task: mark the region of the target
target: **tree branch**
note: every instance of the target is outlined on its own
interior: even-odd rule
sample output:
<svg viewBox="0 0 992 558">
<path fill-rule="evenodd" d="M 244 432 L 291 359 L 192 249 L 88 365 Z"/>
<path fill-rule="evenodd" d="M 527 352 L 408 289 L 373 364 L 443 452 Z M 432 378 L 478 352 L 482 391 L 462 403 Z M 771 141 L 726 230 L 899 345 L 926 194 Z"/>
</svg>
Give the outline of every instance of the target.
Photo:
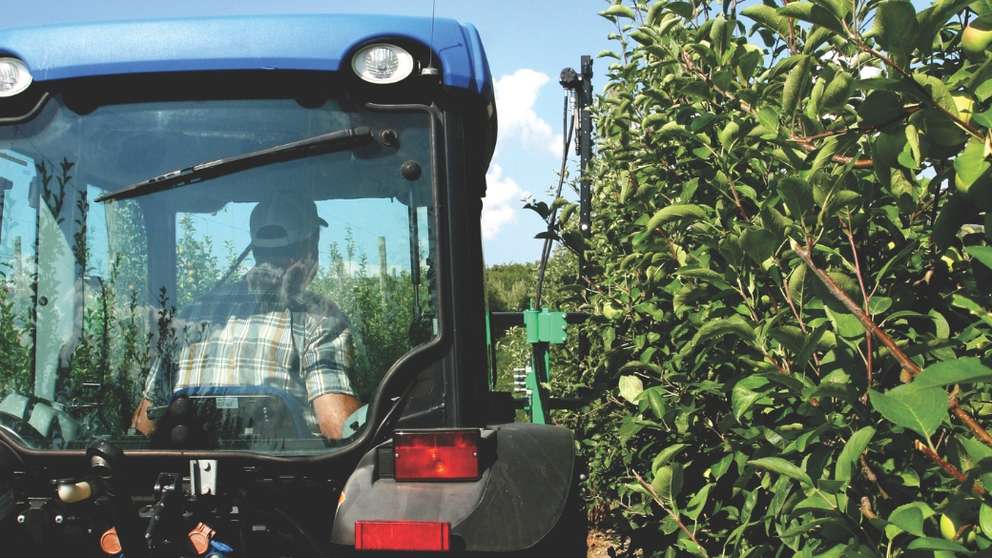
<svg viewBox="0 0 992 558">
<path fill-rule="evenodd" d="M 967 477 L 956 467 L 939 456 L 935 451 L 919 440 L 915 440 L 914 444 L 914 448 L 944 470 L 948 474 L 966 486 L 968 482 Z M 987 490 L 979 484 L 972 482 L 970 488 L 972 493 L 978 496 L 984 496 L 988 494 Z"/>
<path fill-rule="evenodd" d="M 851 313 L 857 317 L 867 331 L 871 332 L 882 344 L 886 346 L 900 364 L 908 379 L 903 380 L 907 382 L 921 373 L 922 369 L 911 360 L 902 349 L 898 347 L 892 339 L 874 323 L 869 316 L 850 299 L 823 270 L 819 269 L 812 260 L 809 250 L 803 248 L 791 238 L 790 243 L 793 250 L 824 285 L 832 295 L 846 307 Z M 988 446 L 992 448 L 992 435 L 964 410 L 958 405 L 956 395 L 951 393 L 948 402 L 948 407 L 955 416 L 974 433 L 977 438 Z"/>
<path fill-rule="evenodd" d="M 698 546 L 704 557 L 708 557 L 707 551 L 699 542 L 694 533 L 687 528 L 678 515 L 667 506 L 651 485 L 644 480 L 635 470 L 632 474 L 645 490 L 647 490 L 658 505 L 669 514 L 676 523 L 679 528 L 693 543 Z"/>
<path fill-rule="evenodd" d="M 922 371 L 920 367 L 909 358 L 896 344 L 888 334 L 881 330 L 865 312 L 844 293 L 826 273 L 815 265 L 808 250 L 804 249 L 794 240 L 790 239 L 792 250 L 803 260 L 806 265 L 817 277 L 834 297 L 844 305 L 861 323 L 863 327 L 885 345 L 900 364 L 902 368 L 910 377 L 914 377 Z"/>
</svg>

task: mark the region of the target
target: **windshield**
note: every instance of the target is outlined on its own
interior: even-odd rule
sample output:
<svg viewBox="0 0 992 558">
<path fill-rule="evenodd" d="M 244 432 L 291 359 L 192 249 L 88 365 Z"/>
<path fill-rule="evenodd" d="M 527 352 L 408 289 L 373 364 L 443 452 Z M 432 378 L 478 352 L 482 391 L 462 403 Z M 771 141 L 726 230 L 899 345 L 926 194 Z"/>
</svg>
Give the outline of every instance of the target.
<svg viewBox="0 0 992 558">
<path fill-rule="evenodd" d="M 188 448 L 291 452 L 327 451 L 363 429 L 365 407 L 386 371 L 401 356 L 438 335 L 432 262 L 435 253 L 430 116 L 424 111 L 375 111 L 325 95 L 249 95 L 239 88 L 237 96 L 194 99 L 147 95 L 100 103 L 82 103 L 74 94 L 54 92 L 40 113 L 23 122 L 0 127 L 0 429 L 23 445 L 41 449 L 83 448 L 97 438 L 110 439 L 125 448 Z M 179 187 L 101 202 L 96 199 L 166 173 L 359 127 L 374 140 L 301 153 L 294 151 Z"/>
</svg>

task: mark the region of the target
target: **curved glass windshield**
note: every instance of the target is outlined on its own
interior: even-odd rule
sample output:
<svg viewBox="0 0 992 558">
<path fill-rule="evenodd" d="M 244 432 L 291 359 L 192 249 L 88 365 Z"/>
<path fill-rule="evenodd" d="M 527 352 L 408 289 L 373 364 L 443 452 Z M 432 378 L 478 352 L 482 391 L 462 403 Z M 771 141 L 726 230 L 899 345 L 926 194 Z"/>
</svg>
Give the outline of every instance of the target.
<svg viewBox="0 0 992 558">
<path fill-rule="evenodd" d="M 23 445 L 41 449 L 81 448 L 101 437 L 127 448 L 233 449 L 269 452 L 314 452 L 337 446 L 364 427 L 364 409 L 387 369 L 405 353 L 439 335 L 435 308 L 431 131 L 429 114 L 421 111 L 375 111 L 331 99 L 302 101 L 289 97 L 183 99 L 143 97 L 87 105 L 55 92 L 39 114 L 24 122 L 0 127 L 0 429 Z M 357 132 L 358 141 L 306 143 L 334 132 Z M 184 178 L 155 188 L 136 184 L 174 171 Z M 128 196 L 107 196 L 131 187 Z"/>
</svg>

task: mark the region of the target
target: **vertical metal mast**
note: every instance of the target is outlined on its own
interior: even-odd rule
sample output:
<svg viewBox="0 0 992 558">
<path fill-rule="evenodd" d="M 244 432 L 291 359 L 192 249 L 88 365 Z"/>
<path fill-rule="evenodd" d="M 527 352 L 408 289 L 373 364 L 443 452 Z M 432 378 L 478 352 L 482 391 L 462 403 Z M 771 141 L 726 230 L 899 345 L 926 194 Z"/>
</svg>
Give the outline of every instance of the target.
<svg viewBox="0 0 992 558">
<path fill-rule="evenodd" d="M 583 239 L 587 239 L 591 232 L 591 179 L 588 167 L 592 156 L 592 120 L 590 108 L 592 103 L 592 81 L 593 73 L 591 56 L 584 54 L 581 58 L 581 72 L 577 92 L 577 102 L 579 110 L 579 126 L 577 147 L 579 152 L 580 160 L 580 229 Z M 587 278 L 584 250 L 580 250 L 578 258 L 580 282 L 584 284 Z"/>
</svg>

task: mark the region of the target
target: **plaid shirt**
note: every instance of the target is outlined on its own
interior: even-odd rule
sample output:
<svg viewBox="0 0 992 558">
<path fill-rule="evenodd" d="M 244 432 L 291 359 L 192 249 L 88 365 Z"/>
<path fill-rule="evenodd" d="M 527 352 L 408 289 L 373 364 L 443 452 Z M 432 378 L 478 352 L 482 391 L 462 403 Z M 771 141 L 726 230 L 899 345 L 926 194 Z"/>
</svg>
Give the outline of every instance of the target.
<svg viewBox="0 0 992 558">
<path fill-rule="evenodd" d="M 176 330 L 181 346 L 171 372 L 160 357 L 154 364 L 145 384 L 144 397 L 156 405 L 168 405 L 172 392 L 189 387 L 246 386 L 265 386 L 282 390 L 307 403 L 324 394 L 335 393 L 355 395 L 349 377 L 353 356 L 353 344 L 347 319 L 334 304 L 313 293 L 303 292 L 292 304 L 278 303 L 275 296 L 253 292 L 245 281 L 241 280 L 222 289 L 213 291 L 182 309 Z M 319 430 L 311 404 L 306 404 L 306 421 L 315 432 Z"/>
</svg>

